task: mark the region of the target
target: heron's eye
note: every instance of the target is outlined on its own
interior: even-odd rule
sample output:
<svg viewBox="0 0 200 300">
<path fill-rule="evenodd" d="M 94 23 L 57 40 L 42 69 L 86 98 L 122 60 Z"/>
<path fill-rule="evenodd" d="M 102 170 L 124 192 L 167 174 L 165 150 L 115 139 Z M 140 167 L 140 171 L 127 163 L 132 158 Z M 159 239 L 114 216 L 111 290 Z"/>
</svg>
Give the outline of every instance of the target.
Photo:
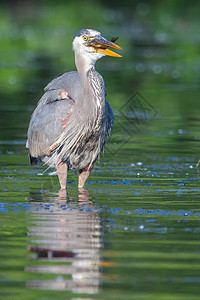
<svg viewBox="0 0 200 300">
<path fill-rule="evenodd" d="M 88 39 L 88 38 L 85 34 L 83 37 L 84 42 L 85 41 L 89 40 Z"/>
</svg>

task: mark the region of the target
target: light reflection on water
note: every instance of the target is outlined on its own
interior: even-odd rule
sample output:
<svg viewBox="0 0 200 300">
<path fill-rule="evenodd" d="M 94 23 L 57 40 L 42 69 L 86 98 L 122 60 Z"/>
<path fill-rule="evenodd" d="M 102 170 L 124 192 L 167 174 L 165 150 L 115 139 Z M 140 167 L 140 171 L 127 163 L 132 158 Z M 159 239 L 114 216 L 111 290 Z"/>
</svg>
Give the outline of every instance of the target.
<svg viewBox="0 0 200 300">
<path fill-rule="evenodd" d="M 29 288 L 55 290 L 68 290 L 77 293 L 98 293 L 102 275 L 100 271 L 101 260 L 100 257 L 100 249 L 103 245 L 101 234 L 100 218 L 98 213 L 92 211 L 94 206 L 89 200 L 88 194 L 86 190 L 79 193 L 79 202 L 75 205 L 68 205 L 63 194 L 57 197 L 57 203 L 48 203 L 40 205 L 31 203 L 31 210 L 29 214 L 29 219 L 30 225 L 28 228 L 29 243 L 28 250 L 36 254 L 32 257 L 31 264 L 25 268 L 25 272 L 41 273 L 48 274 L 56 274 L 55 279 L 47 280 L 39 279 L 27 281 L 26 286 Z M 86 211 L 84 208 L 85 204 L 87 207 Z M 48 265 L 43 262 L 48 262 Z"/>
<path fill-rule="evenodd" d="M 197 285 L 199 278 L 198 274 L 199 244 L 198 240 L 200 214 L 199 207 L 198 192 L 192 194 L 192 199 L 188 195 L 194 183 L 189 180 L 182 179 L 170 181 L 172 186 L 170 191 L 167 180 L 162 187 L 157 179 L 146 180 L 140 179 L 134 181 L 132 186 L 129 179 L 114 181 L 104 181 L 103 185 L 107 190 L 99 190 L 96 186 L 103 186 L 97 181 L 89 184 L 90 193 L 84 189 L 76 196 L 70 197 L 72 186 L 68 185 L 68 196 L 62 192 L 57 194 L 46 191 L 46 197 L 43 191 L 34 195 L 32 191 L 23 203 L 4 202 L 0 203 L 1 221 L 4 245 L 4 258 L 0 259 L 5 272 L 4 276 L 10 280 L 10 292 L 15 291 L 15 287 L 23 280 L 25 286 L 23 290 L 27 298 L 33 293 L 43 293 L 49 299 L 55 299 L 50 292 L 65 292 L 80 296 L 88 294 L 94 298 L 100 296 L 104 299 L 112 299 L 112 290 L 119 294 L 119 300 L 123 295 L 123 290 L 126 285 L 129 295 L 126 299 L 130 299 L 134 283 L 135 288 L 139 287 L 138 296 L 143 292 L 142 284 L 148 290 L 150 294 L 157 290 L 157 283 L 161 284 L 162 291 L 167 293 L 166 283 L 172 294 L 176 285 L 184 286 L 185 291 L 190 291 L 188 284 Z M 7 265 L 7 260 L 12 263 L 18 278 L 12 277 L 13 272 Z M 1 279 L 4 291 L 6 287 L 6 281 Z M 118 189 L 118 194 L 113 192 L 113 185 Z M 135 195 L 137 186 L 139 190 L 139 195 Z M 26 240 L 22 240 L 23 234 L 27 235 Z M 156 191 L 155 186 L 160 186 L 160 190 Z M 16 268 L 16 258 L 20 269 Z M 10 217 L 14 220 L 13 226 Z M 178 269 L 182 270 L 181 276 Z"/>
</svg>

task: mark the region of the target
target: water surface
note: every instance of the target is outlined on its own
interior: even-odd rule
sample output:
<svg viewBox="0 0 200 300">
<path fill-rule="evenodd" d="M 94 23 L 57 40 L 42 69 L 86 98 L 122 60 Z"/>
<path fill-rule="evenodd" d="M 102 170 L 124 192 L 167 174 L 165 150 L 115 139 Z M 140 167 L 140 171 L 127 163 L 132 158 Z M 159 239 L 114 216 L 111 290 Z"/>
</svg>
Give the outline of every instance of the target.
<svg viewBox="0 0 200 300">
<path fill-rule="evenodd" d="M 192 11 L 184 5 L 182 14 L 168 5 L 164 14 L 162 6 L 137 4 L 129 9 L 112 8 L 100 6 L 102 17 L 90 18 L 91 27 L 98 27 L 105 36 L 120 34 L 118 44 L 124 48 L 124 53 L 121 61 L 110 58 L 102 59 L 96 66 L 106 81 L 108 98 L 115 114 L 115 123 L 110 141 L 88 180 L 85 189 L 77 191 L 77 173 L 73 171 L 69 172 L 67 194 L 59 193 L 58 177 L 47 175 L 51 170 L 45 171 L 46 167 L 31 167 L 28 163 L 28 155 L 25 145 L 28 123 L 32 112 L 48 81 L 62 72 L 73 69 L 73 56 L 71 52 L 71 38 L 78 29 L 85 27 L 83 19 L 73 27 L 73 4 L 68 5 L 67 10 L 64 4 L 45 6 L 32 6 L 37 22 L 35 25 L 28 12 L 23 18 L 19 8 L 12 26 L 7 17 L 13 14 L 2 6 L 4 25 L 1 36 L 4 47 L 8 50 L 3 56 L 2 63 L 4 70 L 0 90 L 1 94 L 0 171 L 0 266 L 0 293 L 2 299 L 165 299 L 199 299 L 200 269 L 200 225 L 199 174 L 196 164 L 199 159 L 200 122 L 199 113 L 199 62 L 197 30 L 197 23 L 188 15 L 183 17 L 185 10 Z M 106 25 L 102 26 L 102 19 L 106 20 L 110 13 L 113 26 L 109 31 Z M 71 18 L 62 18 L 64 9 Z M 64 39 L 66 40 L 65 47 L 58 47 Z M 54 11 L 58 12 L 59 18 L 54 16 Z M 85 9 L 80 5 L 80 11 Z"/>
</svg>

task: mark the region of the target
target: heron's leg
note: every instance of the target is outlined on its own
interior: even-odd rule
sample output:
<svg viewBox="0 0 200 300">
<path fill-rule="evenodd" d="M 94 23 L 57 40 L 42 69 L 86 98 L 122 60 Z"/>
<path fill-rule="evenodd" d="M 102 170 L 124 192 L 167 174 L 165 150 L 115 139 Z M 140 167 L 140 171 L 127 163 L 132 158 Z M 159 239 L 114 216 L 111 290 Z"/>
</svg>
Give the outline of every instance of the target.
<svg viewBox="0 0 200 300">
<path fill-rule="evenodd" d="M 56 168 L 58 172 L 58 176 L 61 188 L 62 189 L 66 189 L 67 174 L 68 168 L 67 164 L 66 163 L 61 161 L 61 162 L 58 163 L 56 167 Z"/>
<path fill-rule="evenodd" d="M 86 181 L 90 174 L 91 170 L 86 169 L 80 172 L 79 170 L 79 178 L 78 187 L 81 188 L 84 186 Z"/>
<path fill-rule="evenodd" d="M 89 176 L 91 171 L 95 164 L 94 162 L 90 168 L 88 168 L 88 167 L 83 170 L 79 171 L 79 178 L 78 187 L 81 188 L 84 186 L 86 181 Z"/>
</svg>

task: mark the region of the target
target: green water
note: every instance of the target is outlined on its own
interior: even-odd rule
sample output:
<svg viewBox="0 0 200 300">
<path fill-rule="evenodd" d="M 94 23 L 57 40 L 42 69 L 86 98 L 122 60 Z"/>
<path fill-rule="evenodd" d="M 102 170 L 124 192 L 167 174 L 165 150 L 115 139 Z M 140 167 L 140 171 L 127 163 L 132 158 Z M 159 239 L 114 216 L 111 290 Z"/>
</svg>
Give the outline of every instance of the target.
<svg viewBox="0 0 200 300">
<path fill-rule="evenodd" d="M 200 124 L 199 51 L 199 18 L 200 4 L 190 4 L 186 1 L 154 1 L 145 3 L 138 1 L 120 3 L 116 2 L 97 2 L 95 6 L 89 1 L 76 2 L 21 1 L 9 6 L 5 3 L 0 6 L 1 69 L 0 96 L 1 109 L 0 115 L 0 299 L 74 299 L 167 299 L 199 299 L 200 287 L 200 226 L 199 171 L 196 165 L 199 159 Z M 77 173 L 69 171 L 67 195 L 60 193 L 57 176 L 49 176 L 45 166 L 31 168 L 28 163 L 28 153 L 25 147 L 26 133 L 31 114 L 42 93 L 42 89 L 53 77 L 74 69 L 74 61 L 71 45 L 73 35 L 80 29 L 86 27 L 96 28 L 106 37 L 119 36 L 118 44 L 123 48 L 123 59 L 103 58 L 97 64 L 97 69 L 104 76 L 109 101 L 115 113 L 115 123 L 110 141 L 86 184 L 86 190 L 77 192 Z"/>
</svg>

